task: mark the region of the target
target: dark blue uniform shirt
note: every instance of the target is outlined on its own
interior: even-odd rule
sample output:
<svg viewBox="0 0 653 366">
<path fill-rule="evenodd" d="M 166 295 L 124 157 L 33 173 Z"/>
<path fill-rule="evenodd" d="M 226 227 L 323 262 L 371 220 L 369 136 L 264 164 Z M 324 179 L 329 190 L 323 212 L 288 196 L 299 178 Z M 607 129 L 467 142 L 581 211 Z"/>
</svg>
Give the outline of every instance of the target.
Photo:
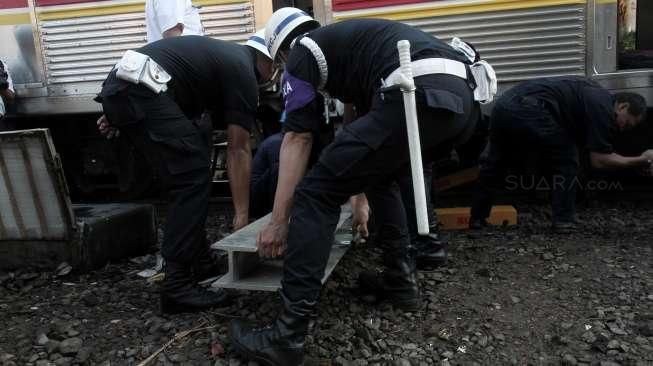
<svg viewBox="0 0 653 366">
<path fill-rule="evenodd" d="M 451 59 L 468 63 L 467 59 L 444 42 L 418 29 L 402 23 L 379 19 L 355 19 L 331 24 L 310 32 L 306 35 L 316 42 L 324 54 L 328 65 L 328 78 L 325 89 L 331 97 L 336 98 L 345 103 L 354 104 L 359 115 L 363 115 L 370 109 L 375 93 L 381 86 L 381 80 L 386 77 L 400 65 L 396 43 L 400 40 L 409 40 L 411 44 L 411 55 L 413 60 L 434 57 Z M 287 120 L 284 126 L 285 130 L 296 132 L 315 132 L 319 130 L 321 106 L 316 101 L 316 89 L 320 82 L 320 72 L 313 56 L 309 50 L 296 41 L 287 61 L 282 86 L 287 113 Z"/>
<path fill-rule="evenodd" d="M 615 128 L 614 97 L 605 89 L 596 83 L 583 77 L 565 76 L 566 77 L 544 78 L 522 83 L 510 90 L 510 92 L 521 96 L 534 98 L 542 104 L 562 127 L 569 131 L 579 146 L 593 152 L 604 153 L 613 153 L 613 148 L 611 143 Z"/>
</svg>

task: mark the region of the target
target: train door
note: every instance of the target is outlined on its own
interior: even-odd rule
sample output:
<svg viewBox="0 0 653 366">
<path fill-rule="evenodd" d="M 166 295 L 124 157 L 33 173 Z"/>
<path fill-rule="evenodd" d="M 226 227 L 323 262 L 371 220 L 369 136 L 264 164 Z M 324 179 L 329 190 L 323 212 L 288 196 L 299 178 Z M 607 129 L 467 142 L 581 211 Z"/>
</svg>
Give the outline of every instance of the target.
<svg viewBox="0 0 653 366">
<path fill-rule="evenodd" d="M 646 149 L 653 148 L 653 128 L 651 115 L 653 111 L 653 1 L 645 0 L 627 0 L 607 1 L 595 0 L 588 4 L 590 17 L 588 37 L 589 46 L 592 50 L 588 55 L 589 70 L 591 70 L 591 77 L 613 92 L 624 91 L 638 93 L 646 98 L 649 109 L 648 123 L 644 123 L 632 130 L 618 135 L 614 144 L 615 149 L 621 154 L 634 156 Z"/>
</svg>

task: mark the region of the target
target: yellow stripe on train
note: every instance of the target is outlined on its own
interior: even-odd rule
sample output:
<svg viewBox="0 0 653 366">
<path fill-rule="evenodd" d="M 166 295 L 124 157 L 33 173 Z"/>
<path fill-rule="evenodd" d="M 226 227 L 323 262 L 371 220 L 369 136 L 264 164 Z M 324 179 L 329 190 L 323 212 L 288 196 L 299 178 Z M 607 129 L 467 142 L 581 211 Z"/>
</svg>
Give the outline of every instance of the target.
<svg viewBox="0 0 653 366">
<path fill-rule="evenodd" d="M 9 25 L 30 24 L 31 22 L 30 15 L 27 11 L 23 13 L 0 14 L 0 25 Z"/>
<path fill-rule="evenodd" d="M 354 18 L 383 18 L 393 20 L 401 20 L 463 14 L 477 13 L 482 12 L 511 10 L 541 7 L 575 4 L 585 4 L 587 0 L 482 0 L 480 1 L 449 2 L 443 3 L 437 2 L 421 3 L 382 8 L 378 8 L 371 11 L 364 9 L 334 13 L 334 19 L 338 20 L 342 20 Z"/>
<path fill-rule="evenodd" d="M 54 20 L 75 18 L 93 16 L 110 15 L 140 12 L 144 12 L 144 1 L 137 1 L 129 3 L 103 4 L 94 3 L 83 6 L 78 6 L 72 7 L 68 6 L 41 8 L 37 10 L 39 20 Z M 248 2 L 244 0 L 193 0 L 193 4 L 197 6 L 205 6 Z"/>
</svg>

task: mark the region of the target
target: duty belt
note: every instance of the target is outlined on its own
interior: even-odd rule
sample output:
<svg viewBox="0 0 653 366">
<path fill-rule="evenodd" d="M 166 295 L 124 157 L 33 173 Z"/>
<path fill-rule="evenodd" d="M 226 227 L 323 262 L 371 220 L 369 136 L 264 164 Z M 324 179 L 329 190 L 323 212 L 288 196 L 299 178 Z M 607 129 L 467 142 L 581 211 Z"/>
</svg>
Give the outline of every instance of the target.
<svg viewBox="0 0 653 366">
<path fill-rule="evenodd" d="M 123 54 L 121 59 L 116 66 L 117 70 L 116 75 L 118 78 L 134 84 L 140 84 L 144 85 L 154 92 L 158 94 L 167 90 L 167 83 L 171 80 L 171 76 L 157 63 L 147 55 L 135 51 L 129 50 Z"/>
<path fill-rule="evenodd" d="M 428 58 L 414 61 L 411 62 L 413 75 L 414 78 L 425 75 L 432 74 L 446 74 L 456 76 L 467 80 L 467 65 L 461 62 L 454 60 L 442 58 Z M 388 87 L 399 84 L 401 71 L 398 67 L 386 78 L 382 82 L 384 87 Z"/>
<path fill-rule="evenodd" d="M 414 78 L 424 75 L 433 74 L 445 74 L 452 75 L 467 80 L 468 78 L 468 67 L 472 75 L 475 86 L 474 93 L 474 99 L 482 104 L 491 103 L 497 91 L 497 79 L 493 67 L 485 61 L 481 60 L 470 65 L 468 65 L 462 62 L 443 58 L 428 58 L 411 62 L 413 75 Z M 391 73 L 385 80 L 382 80 L 382 87 L 387 88 L 400 84 L 401 78 L 401 74 L 400 67 Z"/>
</svg>

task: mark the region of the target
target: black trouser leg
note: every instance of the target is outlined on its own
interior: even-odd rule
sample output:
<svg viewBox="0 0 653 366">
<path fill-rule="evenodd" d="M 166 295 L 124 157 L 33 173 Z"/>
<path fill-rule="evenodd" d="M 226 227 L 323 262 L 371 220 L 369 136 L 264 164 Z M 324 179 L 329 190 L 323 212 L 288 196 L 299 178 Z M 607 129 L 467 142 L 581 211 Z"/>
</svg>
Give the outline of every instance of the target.
<svg viewBox="0 0 653 366">
<path fill-rule="evenodd" d="M 132 111 L 140 117 L 134 117 L 135 123 L 128 123 L 121 126 L 121 131 L 143 150 L 150 161 L 157 167 L 168 197 L 168 209 L 161 252 L 166 261 L 166 278 L 162 285 L 161 298 L 162 312 L 192 311 L 221 304 L 226 300 L 226 294 L 222 292 L 210 292 L 196 288 L 191 268 L 202 254 L 206 253 L 207 244 L 205 229 L 211 185 L 209 173 L 209 143 L 204 129 L 187 119 L 167 93 L 156 95 L 143 88 L 130 86 L 128 98 L 118 95 L 115 100 L 107 98 L 103 101 L 105 110 L 108 116 L 119 115 L 122 110 Z M 124 118 L 129 121 L 129 115 Z"/>
<path fill-rule="evenodd" d="M 552 214 L 553 224 L 564 223 L 571 223 L 575 222 L 575 215 L 576 185 L 575 181 L 576 177 L 576 168 L 572 169 L 571 167 L 558 167 L 558 174 L 553 174 L 553 180 L 551 196 Z"/>
<path fill-rule="evenodd" d="M 274 199 L 278 178 L 278 163 L 265 171 L 261 176 L 251 180 L 250 185 L 250 216 L 257 217 L 262 217 L 269 213 L 273 209 Z"/>
<path fill-rule="evenodd" d="M 498 191 L 503 188 L 503 181 L 506 171 L 504 166 L 506 158 L 503 151 L 503 146 L 500 146 L 501 143 L 490 140 L 480 157 L 479 172 L 479 176 L 470 214 L 470 225 L 480 224 L 490 216 L 491 209 Z"/>
<path fill-rule="evenodd" d="M 162 249 L 162 254 L 164 258 L 187 264 L 193 264 L 195 258 L 202 252 L 206 243 L 206 238 L 204 229 L 208 212 L 208 201 L 210 197 L 210 180 L 206 169 L 202 169 L 171 176 L 168 188 L 168 197 L 169 203 L 164 232 L 164 239 Z"/>
<path fill-rule="evenodd" d="M 149 160 L 158 162 L 158 168 L 168 200 L 168 209 L 162 247 L 162 254 L 166 260 L 170 260 L 189 265 L 193 264 L 196 257 L 203 252 L 206 239 L 204 230 L 208 212 L 208 200 L 210 196 L 211 180 L 209 169 L 210 161 L 210 145 L 207 136 L 207 128 L 199 121 L 190 121 L 168 94 L 154 95 L 148 91 L 133 87 L 130 91 L 130 100 L 135 107 L 143 113 L 144 119 L 139 123 L 123 127 L 127 132 L 132 140 L 140 140 Z"/>
<path fill-rule="evenodd" d="M 558 144 L 552 149 L 550 154 L 552 166 L 552 186 L 551 199 L 553 218 L 553 224 L 568 223 L 575 223 L 575 212 L 576 190 L 578 183 L 577 177 L 578 169 L 578 152 L 575 144 L 570 138 L 566 139 L 561 137 L 560 141 L 565 141 L 562 144 Z"/>
<path fill-rule="evenodd" d="M 432 200 L 432 194 L 433 162 L 428 162 L 424 164 L 424 173 L 426 193 L 427 212 L 429 225 L 429 234 L 425 235 L 418 235 L 414 191 L 412 184 L 412 178 L 409 171 L 401 176 L 398 181 L 401 194 L 401 199 L 405 210 L 410 242 L 416 252 L 416 260 L 420 269 L 431 268 L 444 265 L 447 259 L 447 243 L 441 240 L 438 231 Z M 373 208 L 373 212 L 377 212 Z"/>
<path fill-rule="evenodd" d="M 383 248 L 383 259 L 384 269 L 383 273 L 369 272 L 364 272 L 359 275 L 359 283 L 361 294 L 367 299 L 374 301 L 387 300 L 403 310 L 414 311 L 419 309 L 421 302 L 416 270 L 416 246 L 411 242 L 406 221 L 408 215 L 404 207 L 400 188 L 395 182 L 385 185 L 376 185 L 366 190 L 371 209 L 375 214 L 378 223 L 374 243 Z"/>
<path fill-rule="evenodd" d="M 393 248 L 406 245 L 410 243 L 410 216 L 415 217 L 414 208 L 410 212 L 410 209 L 402 198 L 403 194 L 397 183 L 393 181 L 386 184 L 372 186 L 365 191 L 370 207 L 378 224 L 377 225 L 375 237 L 375 243 L 384 249 Z"/>
<path fill-rule="evenodd" d="M 321 183 L 328 182 L 333 176 L 324 166 L 318 163 L 302 181 L 295 191 L 288 235 L 286 252 L 284 258 L 284 273 L 282 285 L 285 294 L 292 300 L 305 299 L 309 301 L 316 301 L 321 287 L 321 280 L 323 276 L 334 238 L 334 233 L 339 217 L 340 207 L 355 192 L 348 187 L 342 187 L 335 191 L 326 190 Z"/>
<path fill-rule="evenodd" d="M 409 171 L 400 176 L 398 180 L 401 197 L 405 209 L 408 228 L 411 242 L 415 242 L 418 236 L 417 229 L 417 222 L 414 195 L 411 172 Z M 432 199 L 433 164 L 434 162 L 425 162 L 423 165 L 423 169 L 428 219 L 429 227 L 433 227 L 437 224 L 434 215 Z"/>
</svg>

